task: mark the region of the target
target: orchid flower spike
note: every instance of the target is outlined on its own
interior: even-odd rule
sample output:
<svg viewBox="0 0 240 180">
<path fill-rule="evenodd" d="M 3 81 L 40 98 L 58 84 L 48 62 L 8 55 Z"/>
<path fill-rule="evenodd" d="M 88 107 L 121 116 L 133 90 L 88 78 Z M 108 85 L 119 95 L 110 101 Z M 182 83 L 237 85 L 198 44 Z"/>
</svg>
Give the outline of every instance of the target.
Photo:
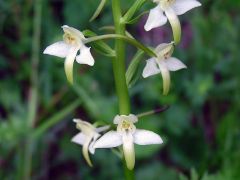
<svg viewBox="0 0 240 180">
<path fill-rule="evenodd" d="M 107 130 L 110 126 L 105 126 L 97 128 L 95 127 L 91 124 L 85 121 L 79 119 L 75 119 L 73 120 L 76 124 L 76 126 L 81 132 L 74 136 L 71 141 L 75 143 L 79 144 L 83 146 L 82 153 L 83 151 L 83 155 L 89 166 L 91 167 L 93 166 L 89 157 L 88 151 L 92 154 L 94 154 L 95 150 L 93 146 L 97 139 L 98 137 L 99 139 L 100 135 L 99 133 Z"/>
<path fill-rule="evenodd" d="M 156 47 L 155 52 L 157 54 L 157 58 L 151 58 L 147 60 L 147 63 L 143 71 L 142 76 L 145 78 L 156 74 L 161 73 L 163 80 L 163 94 L 166 95 L 168 94 L 170 86 L 170 75 L 169 71 L 176 71 L 185 68 L 187 68 L 188 67 L 184 64 L 178 59 L 174 57 L 171 57 L 172 53 L 173 53 L 174 47 L 173 43 L 168 43 L 170 44 L 163 43 Z"/>
<path fill-rule="evenodd" d="M 100 138 L 98 139 L 94 145 L 94 148 L 111 148 L 123 145 L 123 152 L 124 154 L 127 167 L 131 170 L 134 168 L 135 162 L 135 156 L 134 143 L 141 145 L 157 144 L 161 144 L 163 142 L 160 136 L 153 132 L 145 130 L 140 129 L 136 129 L 135 125 L 134 125 L 138 120 L 137 116 L 131 114 L 129 115 L 119 115 L 115 116 L 114 121 L 113 119 L 114 124 L 117 124 L 117 131 L 110 131 L 105 134 Z"/>
<path fill-rule="evenodd" d="M 94 60 L 92 56 L 89 48 L 85 46 L 84 41 L 86 39 L 82 33 L 78 30 L 72 27 L 70 27 L 66 25 L 65 25 L 63 26 L 62 26 L 64 33 L 63 37 L 63 41 L 60 41 L 53 44 L 49 46 L 45 49 L 43 53 L 63 58 L 67 58 L 65 60 L 65 71 L 67 78 L 68 81 L 72 84 L 73 84 L 73 65 L 76 57 L 76 61 L 80 64 L 86 64 L 92 66 L 94 65 Z M 80 54 L 78 55 L 77 56 L 78 50 L 80 50 Z"/>
<path fill-rule="evenodd" d="M 177 45 L 180 41 L 181 35 L 181 28 L 179 20 L 177 15 L 181 15 L 190 10 L 196 7 L 201 6 L 201 3 L 196 0 L 153 0 L 153 2 L 158 4 L 155 8 L 151 9 L 148 18 L 144 27 L 146 31 L 148 31 L 154 28 L 162 26 L 162 25 L 166 24 L 167 20 L 168 19 L 172 27 L 174 39 L 174 40 Z M 165 15 L 163 13 L 164 11 Z"/>
</svg>

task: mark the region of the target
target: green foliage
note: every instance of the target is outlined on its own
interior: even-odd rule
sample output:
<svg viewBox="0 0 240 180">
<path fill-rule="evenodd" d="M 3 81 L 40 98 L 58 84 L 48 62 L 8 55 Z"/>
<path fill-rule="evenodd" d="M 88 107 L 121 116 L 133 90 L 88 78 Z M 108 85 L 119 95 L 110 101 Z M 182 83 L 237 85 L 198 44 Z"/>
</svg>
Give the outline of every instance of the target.
<svg viewBox="0 0 240 180">
<path fill-rule="evenodd" d="M 170 94 L 166 97 L 161 95 L 162 85 L 162 80 L 160 75 L 143 80 L 140 73 L 145 62 L 143 59 L 130 62 L 136 51 L 131 47 L 127 48 L 127 61 L 132 65 L 128 74 L 133 106 L 131 111 L 135 114 L 150 110 L 163 105 L 170 105 L 169 110 L 158 115 L 141 118 L 136 127 L 152 130 L 162 136 L 165 144 L 158 146 L 136 146 L 136 179 L 159 180 L 157 179 L 172 180 L 178 179 L 203 180 L 235 180 L 240 178 L 240 125 L 239 121 L 240 103 L 240 80 L 239 69 L 240 65 L 239 36 L 240 29 L 239 2 L 232 0 L 226 1 L 222 0 L 216 1 L 204 0 L 200 9 L 180 17 L 183 28 L 183 42 L 173 55 L 184 61 L 189 68 L 172 74 L 172 82 Z M 38 92 L 39 92 L 37 121 L 34 125 L 37 129 L 48 121 L 53 119 L 40 138 L 33 143 L 33 162 L 32 175 L 33 179 L 95 179 L 123 179 L 122 165 L 119 158 L 108 149 L 96 151 L 96 155 L 91 156 L 95 166 L 91 170 L 84 161 L 81 152 L 81 147 L 70 142 L 71 138 L 77 131 L 71 119 L 74 117 L 110 123 L 117 112 L 117 99 L 114 92 L 111 58 L 98 53 L 100 51 L 111 56 L 115 55 L 111 43 L 99 41 L 91 44 L 96 63 L 93 68 L 75 63 L 75 73 L 77 86 L 69 87 L 65 77 L 63 59 L 40 55 Z M 0 1 L 0 158 L 0 179 L 16 179 L 24 165 L 22 151 L 27 137 L 32 137 L 36 131 L 32 131 L 27 124 L 31 69 L 31 55 L 33 24 L 33 1 L 14 0 Z M 41 28 L 41 52 L 48 45 L 62 38 L 61 25 L 68 24 L 81 30 L 92 29 L 95 33 L 100 34 L 97 27 L 113 25 L 109 3 L 105 4 L 104 10 L 90 25 L 89 20 L 97 8 L 96 0 L 48 1 L 43 1 L 43 14 Z M 138 24 L 134 21 L 136 25 L 127 30 L 142 42 L 146 41 L 153 47 L 156 40 L 162 43 L 162 38 L 152 36 L 147 33 L 139 35 L 143 30 L 142 22 Z M 130 0 L 123 4 L 125 9 L 136 1 Z M 143 11 L 147 10 L 152 3 L 148 3 L 142 7 Z M 83 104 L 72 106 L 76 100 Z"/>
</svg>

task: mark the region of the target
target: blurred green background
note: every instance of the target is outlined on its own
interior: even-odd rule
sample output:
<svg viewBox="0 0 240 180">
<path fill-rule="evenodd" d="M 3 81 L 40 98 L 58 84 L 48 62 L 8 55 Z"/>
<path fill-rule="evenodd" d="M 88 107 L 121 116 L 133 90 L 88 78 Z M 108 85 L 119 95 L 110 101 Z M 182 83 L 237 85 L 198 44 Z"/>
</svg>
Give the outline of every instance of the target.
<svg viewBox="0 0 240 180">
<path fill-rule="evenodd" d="M 63 59 L 42 54 L 45 47 L 61 39 L 63 34 L 60 27 L 65 24 L 82 30 L 90 29 L 99 34 L 104 34 L 109 32 L 99 30 L 100 26 L 113 25 L 110 2 L 109 0 L 103 12 L 92 24 L 88 22 L 100 1 L 89 0 L 0 0 L 0 152 L 0 179 L 6 180 L 25 179 L 88 179 L 124 179 L 121 160 L 109 149 L 97 150 L 92 159 L 94 164 L 94 168 L 89 168 L 83 158 L 80 146 L 70 142 L 72 136 L 78 132 L 71 118 L 81 118 L 92 122 L 104 120 L 111 123 L 113 118 L 118 112 L 117 99 L 115 95 L 111 58 L 103 56 L 93 48 L 92 49 L 96 62 L 94 67 L 90 67 L 74 63 L 75 70 L 74 75 L 77 86 L 72 87 L 68 85 L 65 77 Z M 239 13 L 240 1 L 236 0 L 201 0 L 202 6 L 193 10 L 180 17 L 183 31 L 182 43 L 175 49 L 174 56 L 179 58 L 188 66 L 187 70 L 172 73 L 172 84 L 169 96 L 162 96 L 162 80 L 160 74 L 144 80 L 141 76 L 141 71 L 145 64 L 144 57 L 136 77 L 136 82 L 130 89 L 132 105 L 132 113 L 136 114 L 166 105 L 171 106 L 168 110 L 159 114 L 142 118 L 136 127 L 151 130 L 161 135 L 164 141 L 163 145 L 141 146 L 136 146 L 136 180 L 187 180 L 235 180 L 240 179 L 240 72 L 240 44 L 240 17 Z M 172 37 L 169 25 L 147 32 L 142 29 L 147 16 L 143 16 L 139 22 L 128 27 L 128 31 L 141 42 L 153 47 L 160 43 L 169 42 Z M 135 47 L 129 46 L 127 52 L 127 62 L 131 60 L 136 51 Z M 125 11 L 135 0 L 122 0 Z M 148 10 L 153 7 L 153 3 L 147 2 L 140 11 Z M 113 41 L 107 41 L 111 46 Z"/>
</svg>

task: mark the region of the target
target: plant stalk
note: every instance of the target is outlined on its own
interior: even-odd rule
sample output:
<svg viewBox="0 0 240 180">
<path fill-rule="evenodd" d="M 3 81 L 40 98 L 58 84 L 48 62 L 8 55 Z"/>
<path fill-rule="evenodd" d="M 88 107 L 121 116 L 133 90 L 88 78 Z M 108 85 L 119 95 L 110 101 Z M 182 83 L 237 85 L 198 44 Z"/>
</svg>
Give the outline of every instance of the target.
<svg viewBox="0 0 240 180">
<path fill-rule="evenodd" d="M 113 69 L 115 82 L 116 90 L 118 98 L 119 106 L 119 113 L 122 115 L 128 115 L 130 112 L 130 100 L 127 86 L 126 82 L 125 73 L 126 69 L 125 64 L 125 45 L 123 41 L 124 40 L 116 40 L 115 46 L 116 56 L 115 60 L 113 62 Z M 121 22 L 121 16 L 120 1 L 118 0 L 112 0 L 112 8 L 114 21 L 116 34 L 125 35 L 125 26 L 126 25 Z"/>
<path fill-rule="evenodd" d="M 123 41 L 124 40 L 117 39 L 115 43 L 115 47 L 116 57 L 113 62 L 113 70 L 116 89 L 117 95 L 118 96 L 119 110 L 120 115 L 126 115 L 130 114 L 130 101 L 128 89 L 126 82 L 125 71 L 126 73 L 125 60 L 125 45 Z M 115 32 L 116 34 L 125 35 L 125 24 L 121 22 L 122 15 L 121 14 L 121 7 L 120 0 L 112 0 L 112 6 L 113 16 L 115 27 Z M 135 171 L 124 168 L 125 177 L 126 180 L 133 180 L 134 178 L 134 172 Z M 125 167 L 125 160 L 124 162 L 124 167 Z"/>
</svg>

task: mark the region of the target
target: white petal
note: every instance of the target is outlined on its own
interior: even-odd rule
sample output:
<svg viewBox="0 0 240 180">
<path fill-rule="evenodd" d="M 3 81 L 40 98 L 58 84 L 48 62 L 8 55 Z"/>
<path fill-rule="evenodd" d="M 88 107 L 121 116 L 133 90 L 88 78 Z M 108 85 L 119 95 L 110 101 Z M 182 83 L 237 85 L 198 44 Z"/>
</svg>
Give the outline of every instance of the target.
<svg viewBox="0 0 240 180">
<path fill-rule="evenodd" d="M 172 7 L 177 15 L 181 15 L 190 10 L 196 7 L 202 6 L 201 5 L 201 3 L 196 0 L 176 0 L 176 1 L 172 6 Z"/>
<path fill-rule="evenodd" d="M 93 147 L 96 148 L 109 148 L 116 147 L 122 144 L 122 136 L 120 134 L 115 131 L 109 131 L 96 141 L 96 142 Z"/>
<path fill-rule="evenodd" d="M 137 116 L 134 115 L 134 114 L 131 114 L 127 115 L 117 115 L 115 116 L 113 122 L 115 123 L 113 124 L 118 124 L 122 122 L 122 120 L 125 120 L 126 119 L 132 122 L 132 123 L 136 123 L 138 120 Z"/>
<path fill-rule="evenodd" d="M 151 8 L 148 18 L 144 27 L 145 30 L 148 31 L 154 28 L 159 27 L 165 24 L 166 24 L 167 20 L 166 16 L 162 13 L 164 12 L 162 11 L 160 6 L 159 5 L 154 8 L 152 10 Z"/>
<path fill-rule="evenodd" d="M 69 51 L 69 52 L 66 58 L 64 66 L 65 67 L 65 71 L 67 78 L 67 79 L 69 82 L 69 83 L 73 84 L 73 66 L 74 62 L 77 52 L 79 49 L 76 47 L 72 47 Z"/>
<path fill-rule="evenodd" d="M 91 49 L 83 45 L 80 49 L 80 55 L 77 56 L 76 59 L 78 63 L 82 64 L 86 64 L 92 66 L 94 65 L 94 59 L 91 54 L 90 50 Z"/>
<path fill-rule="evenodd" d="M 151 131 L 137 129 L 133 135 L 134 139 L 134 143 L 141 145 L 158 144 L 164 143 L 163 142 L 160 136 L 157 134 Z"/>
<path fill-rule="evenodd" d="M 150 58 L 152 59 L 148 59 L 147 62 L 147 63 L 143 71 L 142 75 L 144 78 L 160 73 L 160 70 L 156 62 L 156 59 L 154 58 Z"/>
<path fill-rule="evenodd" d="M 63 41 L 58 41 L 60 42 L 57 42 L 49 46 L 44 50 L 43 54 L 47 54 L 59 57 L 64 58 L 68 55 L 69 51 L 72 47 L 72 46 L 68 44 Z"/>
<path fill-rule="evenodd" d="M 134 148 L 133 137 L 131 133 L 129 132 L 125 133 L 123 133 L 123 151 L 126 162 L 127 168 L 131 170 L 134 168 L 135 162 L 135 152 Z"/>
<path fill-rule="evenodd" d="M 96 132 L 100 133 L 101 132 L 108 130 L 110 127 L 110 125 L 106 126 L 104 126 L 96 128 Z"/>
<path fill-rule="evenodd" d="M 185 68 L 187 68 L 187 66 L 178 59 L 173 57 L 168 58 L 170 59 L 165 60 L 165 62 L 167 66 L 167 68 L 171 71 L 175 71 Z"/>
<path fill-rule="evenodd" d="M 84 144 L 87 138 L 87 136 L 82 133 L 78 133 L 78 134 L 74 136 L 71 140 L 72 142 L 82 145 Z"/>
<path fill-rule="evenodd" d="M 181 36 L 181 26 L 178 18 L 175 12 L 172 8 L 167 8 L 165 11 L 165 13 L 171 25 L 173 33 L 174 39 L 175 44 L 178 44 L 180 42 Z"/>
<path fill-rule="evenodd" d="M 137 116 L 133 114 L 130 114 L 127 116 L 128 118 L 132 123 L 136 123 L 138 120 Z"/>
<path fill-rule="evenodd" d="M 115 124 L 119 124 L 121 121 L 121 116 L 120 115 L 116 115 L 114 118 L 113 123 Z"/>
<path fill-rule="evenodd" d="M 165 60 L 163 60 L 159 62 L 159 68 L 160 68 L 163 81 L 163 95 L 167 95 L 169 91 L 170 85 L 170 80 L 171 80 L 170 78 L 170 74 L 166 64 L 164 61 Z"/>
</svg>

